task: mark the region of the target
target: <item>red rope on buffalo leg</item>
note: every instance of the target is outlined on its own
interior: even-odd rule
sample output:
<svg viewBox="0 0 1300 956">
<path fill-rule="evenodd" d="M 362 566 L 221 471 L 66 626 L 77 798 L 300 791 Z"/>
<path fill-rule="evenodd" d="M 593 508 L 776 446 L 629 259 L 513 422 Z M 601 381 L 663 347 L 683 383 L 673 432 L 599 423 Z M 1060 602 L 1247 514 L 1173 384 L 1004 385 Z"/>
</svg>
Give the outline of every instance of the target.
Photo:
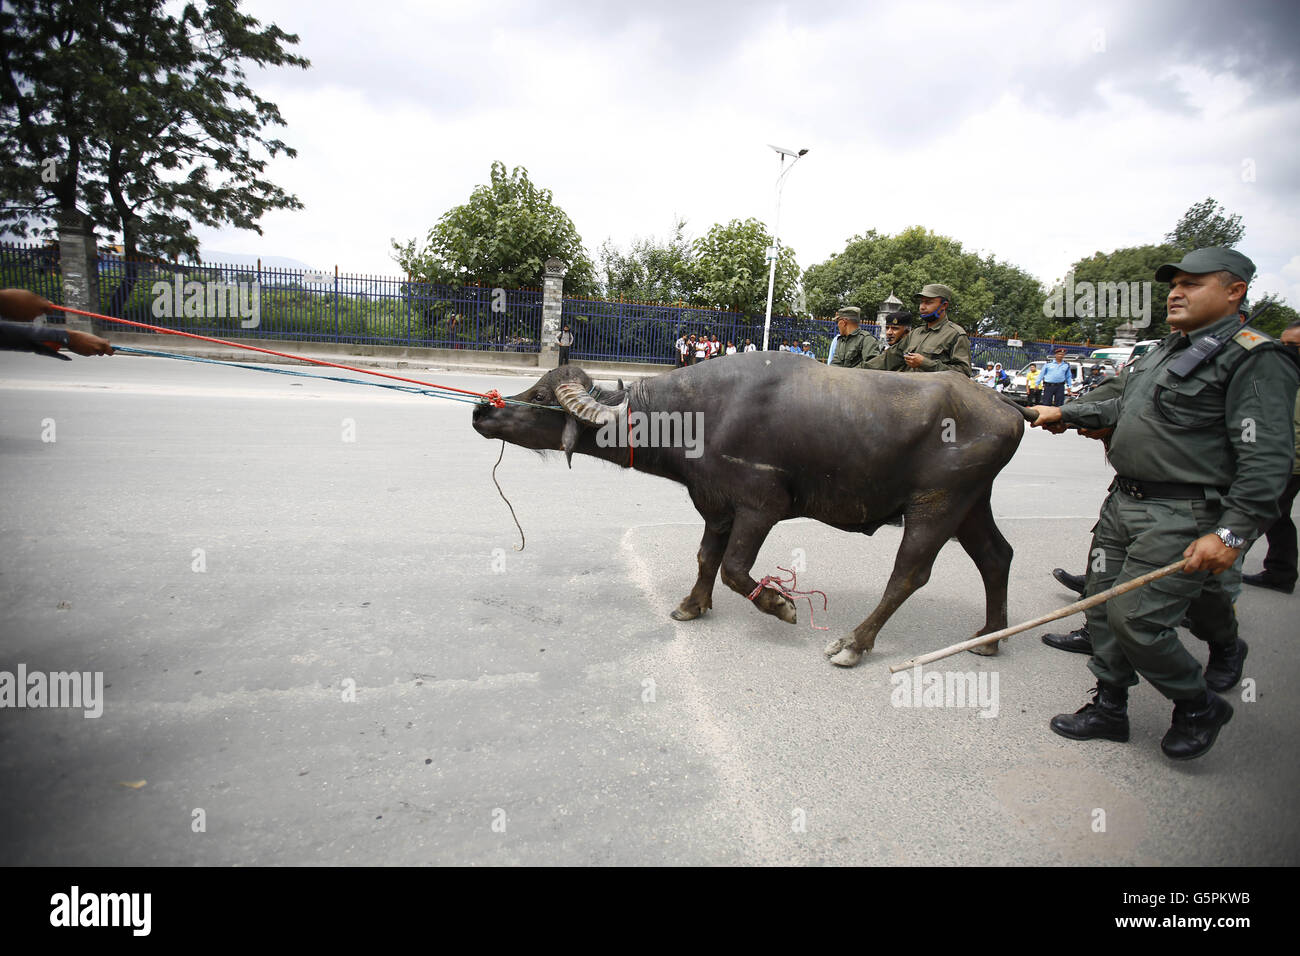
<svg viewBox="0 0 1300 956">
<path fill-rule="evenodd" d="M 770 575 L 763 578 L 748 596 L 749 600 L 754 601 L 764 588 L 770 586 L 784 596 L 793 601 L 802 598 L 809 600 L 809 619 L 810 627 L 822 630 L 828 630 L 829 628 L 815 625 L 813 606 L 811 595 L 816 594 L 823 598 L 823 611 L 827 611 L 828 603 L 825 593 L 815 589 L 803 591 L 795 590 L 798 578 L 793 570 L 778 566 L 778 570 L 785 571 L 790 575 L 788 579 Z"/>
</svg>

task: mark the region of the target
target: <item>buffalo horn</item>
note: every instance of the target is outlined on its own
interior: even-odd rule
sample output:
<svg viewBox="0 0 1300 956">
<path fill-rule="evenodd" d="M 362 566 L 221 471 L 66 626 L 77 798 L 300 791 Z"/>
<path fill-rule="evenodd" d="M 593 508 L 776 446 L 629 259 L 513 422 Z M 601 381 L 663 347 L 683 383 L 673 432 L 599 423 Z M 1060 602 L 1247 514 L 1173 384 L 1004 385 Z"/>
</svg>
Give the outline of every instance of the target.
<svg viewBox="0 0 1300 956">
<path fill-rule="evenodd" d="M 605 405 L 599 402 L 580 385 L 570 382 L 558 385 L 555 390 L 557 400 L 563 409 L 580 421 L 593 426 L 600 427 L 615 420 L 620 411 L 625 410 L 626 402 L 617 407 Z"/>
</svg>

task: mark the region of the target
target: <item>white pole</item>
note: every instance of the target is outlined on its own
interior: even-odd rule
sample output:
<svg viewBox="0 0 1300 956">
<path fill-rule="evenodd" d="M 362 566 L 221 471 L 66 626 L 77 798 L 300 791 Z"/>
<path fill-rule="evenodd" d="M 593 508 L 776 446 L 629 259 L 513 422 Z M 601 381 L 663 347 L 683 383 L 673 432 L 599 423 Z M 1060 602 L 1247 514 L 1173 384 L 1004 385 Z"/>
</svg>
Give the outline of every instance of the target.
<svg viewBox="0 0 1300 956">
<path fill-rule="evenodd" d="M 773 305 L 774 283 L 776 266 L 780 251 L 779 235 L 781 198 L 785 177 L 802 156 L 802 154 L 796 155 L 789 170 L 784 168 L 784 163 L 787 153 L 780 150 L 782 171 L 776 180 L 777 192 L 773 239 L 773 244 L 769 250 L 771 254 L 770 263 L 763 342 L 763 351 L 768 350 L 771 317 Z"/>
<path fill-rule="evenodd" d="M 762 351 L 768 351 L 770 326 L 773 302 L 774 282 L 777 257 L 773 256 L 770 264 L 766 306 L 766 312 Z M 779 247 L 776 254 L 779 255 Z"/>
</svg>

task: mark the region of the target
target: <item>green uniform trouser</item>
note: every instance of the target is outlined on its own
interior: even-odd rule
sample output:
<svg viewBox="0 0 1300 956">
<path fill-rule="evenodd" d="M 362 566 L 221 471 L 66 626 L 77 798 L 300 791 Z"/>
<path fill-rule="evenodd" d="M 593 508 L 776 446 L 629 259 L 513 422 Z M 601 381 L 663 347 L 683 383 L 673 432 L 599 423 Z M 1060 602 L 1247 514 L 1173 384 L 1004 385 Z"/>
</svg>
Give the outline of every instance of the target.
<svg viewBox="0 0 1300 956">
<path fill-rule="evenodd" d="M 1214 577 L 1204 570 L 1195 574 L 1173 573 L 1086 612 L 1094 652 L 1088 666 L 1101 682 L 1122 687 L 1134 686 L 1140 674 L 1170 700 L 1198 698 L 1206 689 L 1201 666 L 1180 642 L 1176 628 L 1196 601 L 1196 630 L 1201 638 L 1213 643 L 1227 643 L 1236 639 L 1236 620 L 1222 580 L 1213 581 L 1205 592 L 1206 583 Z M 1179 560 L 1191 541 L 1216 529 L 1220 509 L 1216 497 L 1209 500 L 1136 499 L 1113 489 L 1103 506 L 1094 534 L 1088 569 L 1087 593 L 1094 594 Z"/>
</svg>

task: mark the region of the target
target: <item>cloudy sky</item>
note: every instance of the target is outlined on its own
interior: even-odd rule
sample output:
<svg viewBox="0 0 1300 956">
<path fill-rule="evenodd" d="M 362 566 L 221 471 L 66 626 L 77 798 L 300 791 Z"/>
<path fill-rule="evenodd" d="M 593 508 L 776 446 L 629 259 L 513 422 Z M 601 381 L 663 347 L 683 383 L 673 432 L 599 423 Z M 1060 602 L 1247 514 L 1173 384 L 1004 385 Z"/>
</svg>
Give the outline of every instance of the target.
<svg viewBox="0 0 1300 956">
<path fill-rule="evenodd" d="M 282 256 L 341 271 L 395 273 L 388 240 L 422 237 L 441 214 L 487 180 L 492 160 L 525 167 L 571 216 L 588 247 L 668 232 L 675 216 L 685 217 L 692 237 L 732 218 L 773 218 L 779 159 L 767 143 L 810 150 L 786 180 L 780 233 L 804 268 L 841 250 L 847 238 L 871 228 L 891 233 L 917 223 L 1023 267 L 1049 283 L 1081 255 L 1160 240 L 1189 205 L 1211 195 L 1242 217 L 1248 231 L 1240 247 L 1260 268 L 1251 298 L 1271 290 L 1300 305 L 1300 152 L 1300 5 L 1290 2 L 898 3 L 675 0 L 630 4 L 576 0 L 472 2 L 247 0 L 245 10 L 302 38 L 297 50 L 313 68 L 249 73 L 261 95 L 279 104 L 289 126 L 279 133 L 300 155 L 275 161 L 271 177 L 306 203 L 306 210 L 266 216 L 263 237 L 233 230 L 203 232 L 204 249 Z"/>
</svg>

